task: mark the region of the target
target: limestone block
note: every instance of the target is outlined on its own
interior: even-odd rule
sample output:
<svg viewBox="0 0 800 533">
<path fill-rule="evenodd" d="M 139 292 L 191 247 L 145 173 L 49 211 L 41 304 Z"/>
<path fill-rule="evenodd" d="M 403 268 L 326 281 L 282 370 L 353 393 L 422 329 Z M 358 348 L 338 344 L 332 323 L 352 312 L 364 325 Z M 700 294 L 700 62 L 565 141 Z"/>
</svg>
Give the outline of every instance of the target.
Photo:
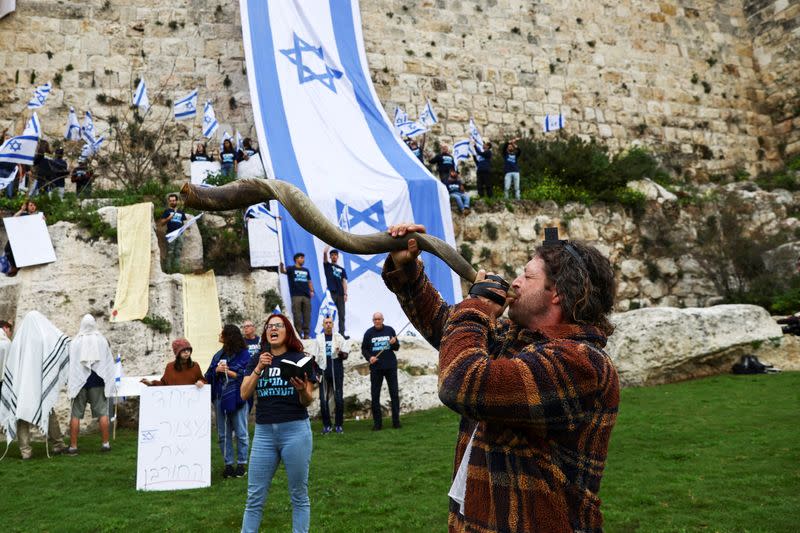
<svg viewBox="0 0 800 533">
<path fill-rule="evenodd" d="M 661 276 L 670 277 L 674 277 L 678 275 L 679 271 L 678 267 L 674 259 L 665 257 L 656 259 L 656 265 Z"/>
<path fill-rule="evenodd" d="M 730 366 L 736 359 L 734 350 L 744 347 L 750 347 L 751 343 L 768 341 L 781 336 L 779 327 L 763 308 L 746 305 L 723 305 L 704 309 L 647 308 L 613 315 L 612 320 L 616 327 L 615 332 L 609 339 L 606 349 L 614 361 L 622 383 L 627 386 L 636 386 L 663 383 L 730 371 Z"/>
<path fill-rule="evenodd" d="M 644 263 L 640 260 L 636 259 L 625 259 L 620 265 L 621 274 L 625 278 L 631 280 L 637 280 L 642 278 L 645 273 Z"/>
<path fill-rule="evenodd" d="M 613 134 L 611 128 L 608 124 L 598 124 L 598 132 L 601 137 L 608 138 L 612 136 Z"/>
<path fill-rule="evenodd" d="M 581 217 L 570 219 L 567 223 L 569 238 L 573 239 L 589 241 L 597 241 L 599 238 L 599 234 L 597 226 L 591 219 Z"/>
</svg>

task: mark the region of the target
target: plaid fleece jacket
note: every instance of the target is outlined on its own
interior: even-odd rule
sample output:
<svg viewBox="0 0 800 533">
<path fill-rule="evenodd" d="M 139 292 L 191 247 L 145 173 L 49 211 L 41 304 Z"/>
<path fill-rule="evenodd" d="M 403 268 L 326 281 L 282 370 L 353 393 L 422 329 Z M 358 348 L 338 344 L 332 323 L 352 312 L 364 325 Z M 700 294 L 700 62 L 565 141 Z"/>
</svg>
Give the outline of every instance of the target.
<svg viewBox="0 0 800 533">
<path fill-rule="evenodd" d="M 534 331 L 521 328 L 503 317 L 493 321 L 487 313 L 487 305 L 479 299 L 468 299 L 450 308 L 427 279 L 420 261 L 397 270 L 389 256 L 384 267 L 383 279 L 396 296 L 412 323 L 440 353 L 439 397 L 446 406 L 462 415 L 456 447 L 454 473 L 458 468 L 474 429 L 475 433 L 469 463 L 463 516 L 456 501 L 450 499 L 449 530 L 460 532 L 602 532 L 599 492 L 611 431 L 615 422 L 619 399 L 619 382 L 615 368 L 603 349 L 607 338 L 595 327 L 571 324 Z"/>
</svg>

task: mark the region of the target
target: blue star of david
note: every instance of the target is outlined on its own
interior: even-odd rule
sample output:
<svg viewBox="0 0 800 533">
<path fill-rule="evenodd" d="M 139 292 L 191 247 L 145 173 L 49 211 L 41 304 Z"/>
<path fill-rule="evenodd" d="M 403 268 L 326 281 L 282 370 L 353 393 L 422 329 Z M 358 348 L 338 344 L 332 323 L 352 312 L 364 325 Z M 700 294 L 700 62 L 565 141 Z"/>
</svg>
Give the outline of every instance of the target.
<svg viewBox="0 0 800 533">
<path fill-rule="evenodd" d="M 332 68 L 326 63 L 324 73 L 315 73 L 307 66 L 303 64 L 303 52 L 310 52 L 316 55 L 320 59 L 324 61 L 324 57 L 322 47 L 314 47 L 293 33 L 294 48 L 278 50 L 284 55 L 297 67 L 298 80 L 301 85 L 312 81 L 317 80 L 335 93 L 337 92 L 333 81 L 342 77 L 342 72 Z"/>
<path fill-rule="evenodd" d="M 337 220 L 342 221 L 343 214 L 346 218 L 345 225 L 352 230 L 356 225 L 363 223 L 375 230 L 381 232 L 385 231 L 387 227 L 382 199 L 361 211 L 345 204 L 337 199 L 336 202 Z M 360 276 L 371 271 L 381 276 L 382 270 L 382 264 L 387 254 L 381 254 L 369 257 L 347 254 L 343 254 L 343 259 L 348 271 L 348 279 L 351 283 Z"/>
<path fill-rule="evenodd" d="M 19 151 L 22 147 L 21 143 L 17 140 L 13 140 L 9 143 L 9 147 L 12 151 L 16 152 Z"/>
<path fill-rule="evenodd" d="M 191 101 L 188 101 L 186 104 L 186 108 L 189 109 L 193 109 L 194 107 L 194 106 Z"/>
<path fill-rule="evenodd" d="M 89 124 L 84 127 L 85 131 L 90 132 L 93 130 L 93 125 L 91 124 Z"/>
<path fill-rule="evenodd" d="M 45 96 L 41 94 L 38 94 L 37 97 L 37 101 L 38 99 L 39 103 L 44 103 L 45 101 Z"/>
</svg>

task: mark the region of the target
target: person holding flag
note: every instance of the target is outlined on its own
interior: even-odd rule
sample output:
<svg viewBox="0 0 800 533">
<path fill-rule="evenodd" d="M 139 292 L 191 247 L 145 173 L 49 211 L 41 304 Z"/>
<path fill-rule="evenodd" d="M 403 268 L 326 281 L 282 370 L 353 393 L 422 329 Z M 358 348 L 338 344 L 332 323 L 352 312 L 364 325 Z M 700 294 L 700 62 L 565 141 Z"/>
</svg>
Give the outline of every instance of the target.
<svg viewBox="0 0 800 533">
<path fill-rule="evenodd" d="M 323 320 L 323 334 L 317 336 L 312 347 L 312 353 L 322 374 L 322 379 L 319 391 L 321 413 L 323 424 L 322 434 L 325 435 L 334 431 L 339 434 L 343 433 L 343 414 L 344 410 L 343 389 L 343 376 L 344 372 L 343 363 L 347 358 L 350 350 L 349 341 L 342 335 L 333 331 L 334 320 L 332 316 L 326 316 Z M 335 408 L 335 426 L 331 425 L 330 410 L 329 406 L 331 393 L 333 393 Z"/>
<path fill-rule="evenodd" d="M 168 195 L 166 208 L 157 222 L 158 226 L 162 228 L 166 226 L 166 233 L 170 233 L 183 227 L 186 220 L 186 215 L 184 211 L 178 209 L 178 194 L 172 193 Z M 180 267 L 180 260 L 183 242 L 182 239 L 176 239 L 166 243 L 166 258 L 164 268 L 165 273 L 174 273 L 179 271 Z"/>
<path fill-rule="evenodd" d="M 491 197 L 493 194 L 493 186 L 491 180 L 492 144 L 488 141 L 482 142 L 482 149 L 473 138 L 473 158 L 476 164 L 477 184 L 478 195 L 482 197 Z"/>
<path fill-rule="evenodd" d="M 517 145 L 519 137 L 511 140 L 503 146 L 504 168 L 504 196 L 507 201 L 512 183 L 515 191 L 515 199 L 520 200 L 520 185 L 519 187 L 520 177 L 519 158 L 521 152 Z"/>
</svg>

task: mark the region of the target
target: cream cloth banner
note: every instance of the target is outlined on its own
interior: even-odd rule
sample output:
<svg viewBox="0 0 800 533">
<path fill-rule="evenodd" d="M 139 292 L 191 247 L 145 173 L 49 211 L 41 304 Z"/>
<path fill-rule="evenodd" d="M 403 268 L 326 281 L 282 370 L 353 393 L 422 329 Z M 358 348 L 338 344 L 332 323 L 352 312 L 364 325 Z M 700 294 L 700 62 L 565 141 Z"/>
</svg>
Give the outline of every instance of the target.
<svg viewBox="0 0 800 533">
<path fill-rule="evenodd" d="M 152 203 L 142 203 L 129 206 L 117 207 L 117 233 L 119 264 L 119 276 L 111 322 L 119 322 L 142 319 L 147 315 L 149 302 L 149 287 L 151 260 Z"/>
<path fill-rule="evenodd" d="M 218 295 L 214 272 L 211 270 L 203 274 L 195 275 L 187 274 L 183 276 L 183 301 L 184 335 L 193 346 L 192 359 L 199 364 L 202 372 L 206 371 L 214 354 L 222 347 L 218 340 L 222 328 Z"/>
</svg>

